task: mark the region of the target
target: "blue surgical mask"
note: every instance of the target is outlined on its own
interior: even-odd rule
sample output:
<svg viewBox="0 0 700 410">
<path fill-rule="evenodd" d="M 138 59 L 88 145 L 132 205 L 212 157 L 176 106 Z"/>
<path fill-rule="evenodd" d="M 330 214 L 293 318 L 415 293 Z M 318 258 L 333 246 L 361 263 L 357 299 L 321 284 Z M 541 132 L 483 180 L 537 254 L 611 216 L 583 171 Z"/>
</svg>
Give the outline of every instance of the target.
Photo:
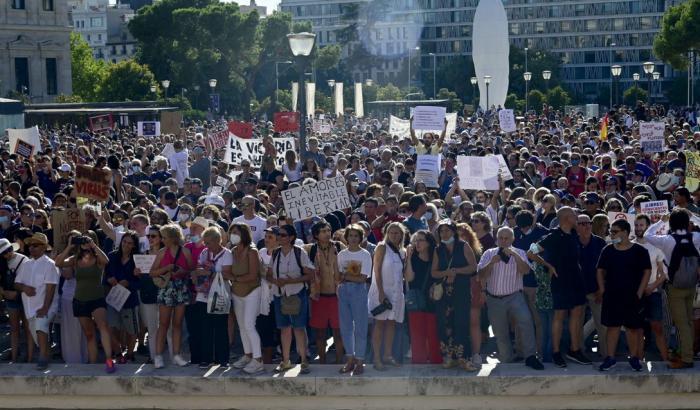
<svg viewBox="0 0 700 410">
<path fill-rule="evenodd" d="M 611 239 L 610 243 L 614 245 L 617 244 L 621 243 L 622 241 L 622 239 L 620 238 L 613 238 L 615 239 Z"/>
<path fill-rule="evenodd" d="M 572 159 L 571 162 L 572 165 L 576 166 L 580 164 L 580 160 L 578 159 Z"/>
<path fill-rule="evenodd" d="M 452 237 L 447 240 L 442 240 L 441 242 L 446 245 L 450 245 L 454 243 L 455 239 L 456 238 Z"/>
<path fill-rule="evenodd" d="M 199 242 L 201 238 L 200 237 L 199 235 L 191 235 L 190 240 L 190 241 L 194 243 Z"/>
</svg>

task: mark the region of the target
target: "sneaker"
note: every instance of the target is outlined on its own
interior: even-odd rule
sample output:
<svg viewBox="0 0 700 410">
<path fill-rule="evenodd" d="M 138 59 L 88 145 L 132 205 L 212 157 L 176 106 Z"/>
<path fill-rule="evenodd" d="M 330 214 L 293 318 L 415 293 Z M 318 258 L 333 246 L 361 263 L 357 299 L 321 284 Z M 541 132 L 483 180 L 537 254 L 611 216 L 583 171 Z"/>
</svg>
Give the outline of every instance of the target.
<svg viewBox="0 0 700 410">
<path fill-rule="evenodd" d="M 243 355 L 238 360 L 233 363 L 233 367 L 236 369 L 242 369 L 246 367 L 246 365 L 248 365 L 252 359 L 250 357 Z"/>
<path fill-rule="evenodd" d="M 585 356 L 581 350 L 574 351 L 570 350 L 566 353 L 566 358 L 576 363 L 583 365 L 591 365 L 592 361 Z"/>
<path fill-rule="evenodd" d="M 562 368 L 566 368 L 567 364 L 560 352 L 554 352 L 552 356 L 552 360 L 555 365 L 556 366 Z"/>
<path fill-rule="evenodd" d="M 115 372 L 116 370 L 114 360 L 110 359 L 107 359 L 105 362 L 105 371 L 110 374 Z"/>
<path fill-rule="evenodd" d="M 172 361 L 177 365 L 181 367 L 184 367 L 188 365 L 189 363 L 185 360 L 178 354 L 176 355 L 174 355 Z"/>
<path fill-rule="evenodd" d="M 199 363 L 198 367 L 201 369 L 208 369 L 210 367 L 209 363 L 205 362 L 200 362 L 202 363 Z"/>
<path fill-rule="evenodd" d="M 616 361 L 613 357 L 607 356 L 609 357 L 606 357 L 603 363 L 599 366 L 599 370 L 602 371 L 607 371 L 611 369 L 616 366 Z"/>
<path fill-rule="evenodd" d="M 535 370 L 544 370 L 544 366 L 543 365 L 538 358 L 534 355 L 528 357 L 525 361 L 525 365 Z"/>
<path fill-rule="evenodd" d="M 244 372 L 248 374 L 255 374 L 260 373 L 264 371 L 264 366 L 262 362 L 258 360 L 253 359 L 243 368 L 243 372 Z"/>
<path fill-rule="evenodd" d="M 636 357 L 630 357 L 628 361 L 633 370 L 638 372 L 642 371 L 642 366 L 639 359 Z"/>
<path fill-rule="evenodd" d="M 300 372 L 300 374 L 309 374 L 310 372 L 310 368 L 308 362 L 302 362 L 300 366 L 301 367 Z"/>
<path fill-rule="evenodd" d="M 162 356 L 161 355 L 157 355 L 154 359 L 154 366 L 157 370 L 158 369 L 164 368 L 164 361 Z"/>
<path fill-rule="evenodd" d="M 282 361 L 274 370 L 275 373 L 279 373 L 284 372 L 293 368 L 295 366 L 290 362 L 292 361 Z"/>
<path fill-rule="evenodd" d="M 39 359 L 36 366 L 36 369 L 40 371 L 46 370 L 48 367 L 48 360 L 45 360 Z"/>
</svg>

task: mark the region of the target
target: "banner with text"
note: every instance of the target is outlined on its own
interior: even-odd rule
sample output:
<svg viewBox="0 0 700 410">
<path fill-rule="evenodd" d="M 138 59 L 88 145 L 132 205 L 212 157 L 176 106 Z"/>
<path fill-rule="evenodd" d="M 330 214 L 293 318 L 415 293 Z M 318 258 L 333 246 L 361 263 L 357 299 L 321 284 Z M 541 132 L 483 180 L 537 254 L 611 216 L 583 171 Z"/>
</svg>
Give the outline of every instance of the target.
<svg viewBox="0 0 700 410">
<path fill-rule="evenodd" d="M 428 188 L 435 188 L 439 187 L 438 180 L 441 167 L 441 155 L 417 155 L 415 176 L 414 181 L 419 182 L 423 182 Z"/>
<path fill-rule="evenodd" d="M 161 136 L 160 121 L 138 121 L 137 124 L 137 135 L 140 136 L 152 137 L 153 136 Z"/>
<path fill-rule="evenodd" d="M 37 152 L 41 149 L 40 134 L 37 126 L 23 129 L 6 129 L 10 146 L 10 152 L 27 157 L 28 157 Z"/>
<path fill-rule="evenodd" d="M 77 196 L 99 201 L 105 202 L 109 199 L 112 171 L 105 168 L 99 168 L 83 165 L 77 165 L 76 169 L 75 188 Z"/>
<path fill-rule="evenodd" d="M 389 133 L 392 137 L 396 135 L 401 139 L 405 139 L 410 138 L 410 121 L 406 120 L 390 115 L 389 128 Z"/>
<path fill-rule="evenodd" d="M 445 107 L 435 106 L 416 106 L 413 112 L 413 126 L 414 130 L 422 130 L 426 131 L 435 130 L 441 130 L 445 128 L 446 109 Z"/>
<path fill-rule="evenodd" d="M 479 190 L 487 190 L 494 191 L 499 189 L 498 177 L 501 167 L 497 156 L 493 155 L 488 157 L 460 156 L 457 157 L 457 170 L 459 178 L 459 184 L 462 189 Z"/>
<path fill-rule="evenodd" d="M 686 160 L 686 186 L 692 193 L 700 187 L 700 152 L 692 152 L 685 150 Z"/>
<path fill-rule="evenodd" d="M 349 198 L 346 186 L 346 181 L 344 176 L 339 176 L 323 180 L 309 184 L 305 184 L 299 187 L 286 190 L 281 192 L 285 210 L 287 215 L 295 221 L 302 220 L 316 216 L 323 216 L 329 213 L 351 207 L 352 205 Z"/>
<path fill-rule="evenodd" d="M 101 115 L 89 117 L 89 126 L 91 131 L 96 132 L 104 130 L 112 130 L 114 123 L 113 119 L 112 114 L 107 114 L 105 115 Z"/>
<path fill-rule="evenodd" d="M 232 121 L 228 122 L 228 131 L 241 138 L 248 139 L 252 138 L 253 134 L 253 128 L 251 124 L 246 122 L 238 121 Z"/>
<path fill-rule="evenodd" d="M 208 137 L 209 142 L 212 149 L 215 150 L 225 147 L 227 144 L 229 136 L 229 132 L 228 129 L 210 133 Z"/>
<path fill-rule="evenodd" d="M 276 132 L 298 132 L 300 123 L 299 116 L 299 112 L 275 112 L 274 115 L 274 128 Z"/>
<path fill-rule="evenodd" d="M 251 162 L 251 166 L 259 168 L 262 166 L 262 160 L 265 150 L 263 143 L 263 139 L 247 139 L 239 138 L 233 134 L 229 134 L 229 139 L 226 148 L 226 152 L 224 161 L 230 164 L 239 165 L 243 159 L 247 159 Z M 281 167 L 284 162 L 284 156 L 286 151 L 295 149 L 293 138 L 276 138 L 273 141 L 277 154 L 276 165 Z"/>
<path fill-rule="evenodd" d="M 640 122 L 639 127 L 641 147 L 645 153 L 663 152 L 665 148 L 664 136 L 665 126 L 664 122 Z"/>
</svg>

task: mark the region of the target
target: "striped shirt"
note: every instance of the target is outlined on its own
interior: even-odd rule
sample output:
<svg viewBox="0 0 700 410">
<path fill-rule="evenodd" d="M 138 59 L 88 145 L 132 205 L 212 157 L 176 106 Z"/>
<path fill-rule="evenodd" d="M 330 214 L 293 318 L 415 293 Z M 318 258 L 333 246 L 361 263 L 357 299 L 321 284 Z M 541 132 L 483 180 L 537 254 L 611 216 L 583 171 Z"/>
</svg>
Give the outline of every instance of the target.
<svg viewBox="0 0 700 410">
<path fill-rule="evenodd" d="M 523 286 L 523 282 L 522 275 L 517 274 L 517 266 L 515 256 L 511 256 L 508 263 L 500 261 L 493 267 L 490 275 L 486 280 L 486 290 L 488 294 L 495 296 L 506 296 L 522 290 Z M 481 258 L 477 269 L 480 271 L 488 265 L 492 260 L 492 258 L 499 258 L 498 253 L 499 248 L 492 248 L 486 250 Z M 512 247 L 511 248 L 522 260 L 527 262 L 527 257 L 525 251 Z"/>
</svg>

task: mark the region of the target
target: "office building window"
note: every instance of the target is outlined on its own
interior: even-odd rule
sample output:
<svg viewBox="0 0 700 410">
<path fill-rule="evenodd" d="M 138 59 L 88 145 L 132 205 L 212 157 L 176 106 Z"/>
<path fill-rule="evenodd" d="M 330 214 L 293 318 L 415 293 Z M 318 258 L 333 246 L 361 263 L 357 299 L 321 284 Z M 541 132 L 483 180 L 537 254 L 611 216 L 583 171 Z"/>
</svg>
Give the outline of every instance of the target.
<svg viewBox="0 0 700 410">
<path fill-rule="evenodd" d="M 91 27 L 102 27 L 103 25 L 103 19 L 100 17 L 93 17 L 90 19 L 90 23 Z"/>
<path fill-rule="evenodd" d="M 42 6 L 44 11 L 53 11 L 54 9 L 54 0 L 42 0 Z"/>
<path fill-rule="evenodd" d="M 14 9 L 25 9 L 25 0 L 11 0 L 11 7 Z"/>
<path fill-rule="evenodd" d="M 46 77 L 47 95 L 57 95 L 57 62 L 56 58 L 46 58 Z"/>
<path fill-rule="evenodd" d="M 21 93 L 29 94 L 29 73 L 28 58 L 20 57 L 14 59 L 15 67 L 15 77 L 16 85 L 15 90 Z"/>
</svg>

